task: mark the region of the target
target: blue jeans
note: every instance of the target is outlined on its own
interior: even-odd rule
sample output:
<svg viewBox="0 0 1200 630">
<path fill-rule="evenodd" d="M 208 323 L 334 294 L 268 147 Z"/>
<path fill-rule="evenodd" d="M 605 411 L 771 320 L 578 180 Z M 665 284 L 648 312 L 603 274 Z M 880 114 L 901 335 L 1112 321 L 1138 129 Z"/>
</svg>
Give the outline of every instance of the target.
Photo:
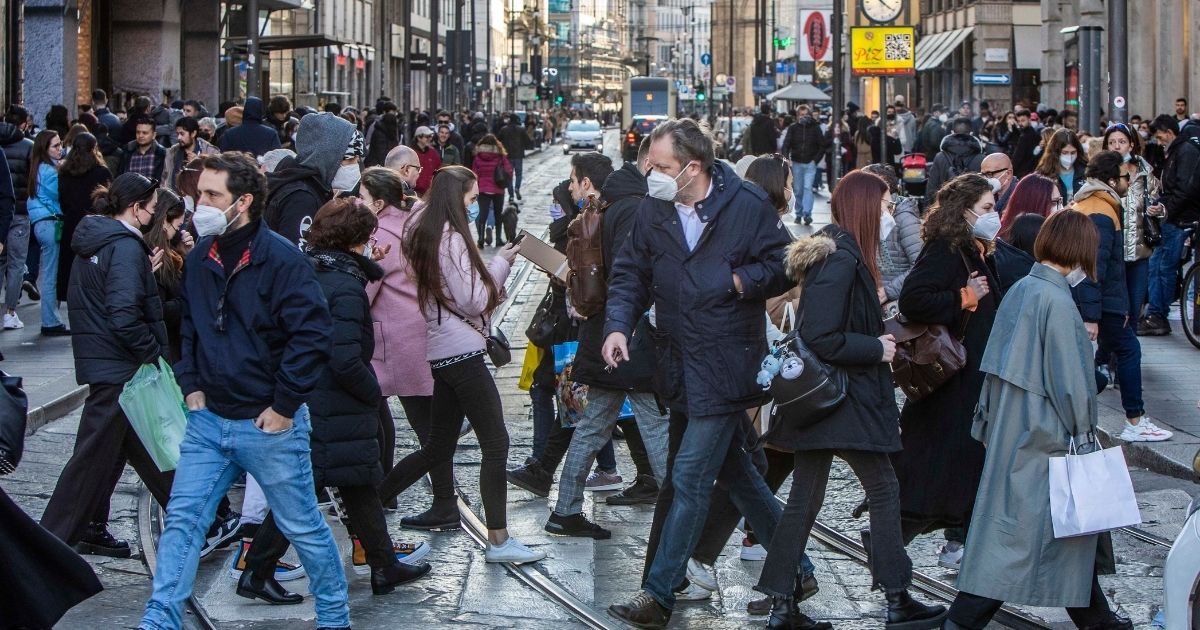
<svg viewBox="0 0 1200 630">
<path fill-rule="evenodd" d="M 39 281 L 39 290 L 41 294 L 41 327 L 46 328 L 62 326 L 63 323 L 58 314 L 57 307 L 58 299 L 56 293 L 58 270 L 59 244 L 55 236 L 55 228 L 57 221 L 50 219 L 37 221 L 33 226 L 34 234 L 40 246 Z"/>
<path fill-rule="evenodd" d="M 678 449 L 669 464 L 667 477 L 658 501 L 670 503 L 663 518 L 657 548 L 644 579 L 643 588 L 663 606 L 672 610 L 675 602 L 673 587 L 684 582 L 687 562 L 695 548 L 705 522 L 715 481 L 720 471 L 726 477 L 731 499 L 762 540 L 770 540 L 782 514 L 782 508 L 758 471 L 744 444 L 748 441 L 745 412 L 739 411 L 723 415 L 686 417 L 680 412 L 672 411 L 671 424 L 683 425 Z"/>
<path fill-rule="evenodd" d="M 1103 353 L 1115 356 L 1117 361 L 1117 376 L 1119 380 L 1122 403 L 1127 418 L 1138 418 L 1145 414 L 1142 387 L 1140 343 L 1136 335 L 1136 318 L 1110 313 L 1102 313 L 1099 328 L 1098 340 L 1100 349 Z"/>
<path fill-rule="evenodd" d="M 550 435 L 554 428 L 554 424 L 558 421 L 555 409 L 555 392 L 551 389 L 535 383 L 530 388 L 529 392 L 532 405 L 533 433 L 532 458 L 540 460 L 544 452 Z"/>
<path fill-rule="evenodd" d="M 244 470 L 259 482 L 279 528 L 296 549 L 310 578 L 310 588 L 315 598 L 317 626 L 342 627 L 350 625 L 345 574 L 334 538 L 316 503 L 309 445 L 311 423 L 306 405 L 296 412 L 292 428 L 276 433 L 263 432 L 251 419 L 225 419 L 207 410 L 190 412 L 168 507 L 165 528 L 160 540 L 157 571 L 154 578 L 153 591 L 140 626 L 144 630 L 180 629 L 183 603 L 192 593 L 199 555 L 209 523 L 213 521 L 217 506 L 235 480 Z"/>
<path fill-rule="evenodd" d="M 793 192 L 798 202 L 796 216 L 803 218 L 811 218 L 814 201 L 813 185 L 817 172 L 817 162 L 809 163 L 792 163 L 793 185 Z"/>
<path fill-rule="evenodd" d="M 1157 315 L 1165 319 L 1169 314 L 1171 302 L 1174 300 L 1177 283 L 1177 275 L 1181 265 L 1184 236 L 1183 231 L 1176 225 L 1164 222 L 1162 226 L 1162 242 L 1154 251 L 1149 260 L 1149 305 L 1146 315 Z"/>
<path fill-rule="evenodd" d="M 1146 303 L 1148 290 L 1150 258 L 1126 262 L 1126 277 L 1131 315 L 1135 320 L 1139 318 Z"/>
<path fill-rule="evenodd" d="M 511 156 L 509 156 L 509 160 L 513 168 L 513 175 L 508 188 L 509 194 L 515 196 L 515 192 L 519 192 L 521 188 L 523 176 L 523 159 L 519 158 L 515 159 Z"/>
</svg>

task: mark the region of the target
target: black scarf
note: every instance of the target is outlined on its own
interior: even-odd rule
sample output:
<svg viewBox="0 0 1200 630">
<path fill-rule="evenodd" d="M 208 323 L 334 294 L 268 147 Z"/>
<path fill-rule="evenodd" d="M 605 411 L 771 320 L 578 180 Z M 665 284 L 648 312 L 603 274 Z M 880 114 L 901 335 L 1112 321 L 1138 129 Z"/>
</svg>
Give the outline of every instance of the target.
<svg viewBox="0 0 1200 630">
<path fill-rule="evenodd" d="M 356 253 L 345 251 L 318 249 L 311 249 L 308 254 L 320 268 L 343 272 L 355 277 L 365 286 L 368 282 L 381 280 L 384 274 L 381 267 L 376 263 L 368 258 Z"/>
</svg>

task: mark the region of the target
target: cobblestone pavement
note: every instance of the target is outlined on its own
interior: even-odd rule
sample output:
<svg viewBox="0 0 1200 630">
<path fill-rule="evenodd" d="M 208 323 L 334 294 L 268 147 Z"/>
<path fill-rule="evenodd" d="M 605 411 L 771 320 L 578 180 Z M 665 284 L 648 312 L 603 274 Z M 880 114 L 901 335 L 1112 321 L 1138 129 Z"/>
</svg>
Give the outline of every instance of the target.
<svg viewBox="0 0 1200 630">
<path fill-rule="evenodd" d="M 430 542 L 432 574 L 387 596 L 372 597 L 367 580 L 349 573 L 352 616 L 357 629 L 406 626 L 552 629 L 582 627 L 572 616 L 498 566 L 484 563 L 481 552 L 464 532 L 431 533 L 400 529 L 399 518 L 427 507 L 427 486 L 423 482 L 399 496 L 399 510 L 387 517 L 394 539 Z M 509 521 L 512 532 L 527 543 L 548 550 L 549 559 L 533 566 L 599 612 L 637 590 L 652 509 L 646 506 L 614 507 L 603 504 L 604 492 L 587 496 L 583 513 L 614 532 L 610 541 L 551 537 L 541 529 L 557 496 L 555 490 L 547 500 L 510 486 Z M 69 613 L 58 628 L 134 628 L 149 592 L 148 575 L 140 559 L 136 507 L 139 488 L 135 474 L 128 468 L 112 501 L 112 531 L 134 544 L 134 559 L 118 560 L 89 557 L 107 590 Z M 804 604 L 805 613 L 833 622 L 839 628 L 882 628 L 882 596 L 869 590 L 869 575 L 861 565 L 812 541 L 808 549 L 816 565 L 822 592 Z M 299 606 L 273 607 L 236 597 L 228 573 L 231 551 L 221 551 L 202 563 L 195 592 L 219 629 L 258 629 L 308 628 L 314 617 L 310 598 Z M 715 568 L 721 588 L 711 601 L 678 605 L 671 627 L 717 629 L 761 626 L 762 618 L 748 617 L 744 605 L 758 595 L 752 590 L 762 563 L 739 560 L 740 534 L 735 533 Z M 516 291 L 503 327 L 514 346 L 514 361 L 496 374 L 511 437 L 510 466 L 520 465 L 531 452 L 532 426 L 528 394 L 516 388 L 526 343 L 522 332 L 547 286 L 544 275 L 535 273 Z M 17 474 L 0 478 L 0 485 L 34 516 L 39 516 L 71 451 L 79 410 L 31 435 L 26 458 Z M 1112 602 L 1144 629 L 1161 604 L 1161 577 L 1166 551 L 1117 533 L 1118 574 L 1100 579 Z M 1183 511 L 1196 485 L 1138 469 L 1133 474 L 1147 531 L 1172 539 L 1182 525 Z M 527 158 L 521 226 L 537 234 L 549 223 L 546 208 L 552 188 L 569 173 L 569 160 L 555 149 Z M 849 512 L 862 500 L 862 489 L 844 464 L 836 461 L 820 520 L 853 538 L 868 519 L 853 519 Z M 480 453 L 473 434 L 464 438 L 456 455 L 457 481 L 474 509 L 479 512 L 478 471 Z M 908 548 L 917 570 L 953 583 L 954 573 L 936 566 L 940 535 L 922 536 Z M 399 429 L 397 449 L 399 456 L 416 448 L 416 440 L 404 422 L 402 409 L 394 404 Z M 1072 627 L 1062 610 L 1031 610 L 1056 627 Z M 619 468 L 631 482 L 634 469 L 624 446 L 617 446 Z M 337 539 L 348 556 L 348 543 L 339 523 L 330 518 Z M 827 202 L 819 197 L 818 226 L 828 220 Z M 288 582 L 289 589 L 307 594 L 306 581 Z M 1187 398 L 1195 393 L 1170 387 L 1172 397 Z M 799 235 L 811 228 L 792 226 Z"/>
</svg>

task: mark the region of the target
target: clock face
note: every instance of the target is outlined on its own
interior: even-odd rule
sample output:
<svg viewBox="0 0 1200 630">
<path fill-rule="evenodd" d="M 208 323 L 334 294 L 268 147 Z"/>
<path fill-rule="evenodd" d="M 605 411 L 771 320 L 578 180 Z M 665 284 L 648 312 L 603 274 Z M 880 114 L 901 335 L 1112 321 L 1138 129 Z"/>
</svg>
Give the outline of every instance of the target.
<svg viewBox="0 0 1200 630">
<path fill-rule="evenodd" d="M 870 20 L 881 23 L 894 21 L 900 14 L 903 8 L 903 0 L 861 0 L 861 7 L 863 12 Z"/>
</svg>

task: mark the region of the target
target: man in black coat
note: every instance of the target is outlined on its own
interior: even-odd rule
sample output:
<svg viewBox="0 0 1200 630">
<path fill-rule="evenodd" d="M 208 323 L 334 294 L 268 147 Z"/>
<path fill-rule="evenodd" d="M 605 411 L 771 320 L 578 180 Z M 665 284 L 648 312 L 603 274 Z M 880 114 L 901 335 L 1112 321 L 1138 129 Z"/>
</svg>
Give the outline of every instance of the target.
<svg viewBox="0 0 1200 630">
<path fill-rule="evenodd" d="M 984 144 L 971 131 L 971 120 L 965 117 L 956 118 L 952 127 L 952 134 L 942 139 L 940 150 L 929 169 L 925 195 L 926 205 L 932 202 L 941 186 L 959 175 L 969 172 L 979 173 L 984 159 Z"/>
<path fill-rule="evenodd" d="M 1170 327 L 1167 318 L 1175 293 L 1176 279 L 1181 263 L 1184 239 L 1183 226 L 1200 219 L 1200 137 L 1180 133 L 1176 120 L 1168 115 L 1161 115 L 1152 122 L 1151 129 L 1159 144 L 1168 148 L 1161 178 L 1162 190 L 1157 207 L 1148 208 L 1147 214 L 1166 218 L 1162 223 L 1162 242 L 1154 251 L 1150 259 L 1149 306 L 1144 317 L 1138 326 L 1138 334 L 1152 336 L 1170 334 Z"/>
<path fill-rule="evenodd" d="M 279 135 L 274 128 L 263 123 L 264 111 L 262 100 L 257 97 L 248 97 L 243 108 L 243 119 L 241 124 L 227 130 L 222 135 L 219 144 L 222 151 L 240 151 L 250 153 L 258 157 L 271 150 L 281 148 Z"/>
<path fill-rule="evenodd" d="M 297 136 L 297 155 L 293 158 L 285 158 L 268 177 L 268 201 L 263 215 L 269 228 L 304 249 L 306 234 L 319 208 L 333 196 L 334 181 L 343 166 L 351 166 L 356 169 L 362 154 L 363 138 L 350 122 L 334 114 L 325 112 L 306 116 L 301 121 Z M 356 182 L 343 190 L 351 190 Z"/>
<path fill-rule="evenodd" d="M 795 209 L 794 222 L 811 225 L 814 200 L 813 185 L 817 172 L 817 166 L 828 146 L 826 138 L 821 131 L 820 125 L 812 115 L 807 105 L 800 105 L 797 109 L 795 122 L 788 128 L 783 144 L 781 152 L 792 160 L 793 188 L 794 198 L 800 202 Z"/>
<path fill-rule="evenodd" d="M 754 378 L 765 351 L 765 300 L 790 288 L 783 267 L 784 249 L 792 239 L 761 187 L 743 182 L 728 165 L 715 161 L 712 136 L 691 119 L 665 121 L 652 132 L 648 160 L 648 197 L 641 202 L 629 236 L 614 260 L 608 294 L 602 356 L 613 369 L 630 358 L 629 338 L 650 306 L 655 306 L 656 390 L 670 409 L 669 471 L 658 500 L 651 542 L 643 588 L 631 600 L 609 607 L 610 614 L 639 627 L 660 628 L 668 623 L 676 598 L 673 592 L 694 548 L 719 470 L 727 470 L 731 495 L 738 504 L 747 506 L 746 520 L 763 539 L 771 539 L 782 510 L 743 447 L 751 432 L 745 410 L 761 405 L 763 395 Z"/>
<path fill-rule="evenodd" d="M 1017 127 L 1010 141 L 1013 147 L 1012 159 L 1013 171 L 1014 176 L 1019 179 L 1034 171 L 1037 165 L 1038 157 L 1035 152 L 1041 141 L 1041 134 L 1033 127 L 1029 110 L 1020 109 L 1015 112 Z"/>
<path fill-rule="evenodd" d="M 135 139 L 125 146 L 118 169 L 118 175 L 128 172 L 135 172 L 152 179 L 161 179 L 166 159 L 167 150 L 155 140 L 155 124 L 148 118 L 144 118 L 135 124 Z"/>
<path fill-rule="evenodd" d="M 526 151 L 530 145 L 530 141 L 525 129 L 520 123 L 520 118 L 515 114 L 510 114 L 506 125 L 497 132 L 497 137 L 504 146 L 509 161 L 513 168 L 513 175 L 508 187 L 508 193 L 520 201 L 521 197 L 520 190 L 522 182 L 523 166 L 523 159 Z"/>
<path fill-rule="evenodd" d="M 15 312 L 23 285 L 26 264 L 29 254 L 31 229 L 27 208 L 29 164 L 33 141 L 25 136 L 23 127 L 28 125 L 27 116 L 17 112 L 18 116 L 6 116 L 6 122 L 0 122 L 0 145 L 7 164 L 6 173 L 10 177 L 13 194 L 13 216 L 8 229 L 0 233 L 4 241 L 3 265 L 0 265 L 0 288 L 4 293 L 4 311 L 7 327 L 17 328 L 22 325 Z M 33 283 L 25 283 L 28 290 L 34 288 Z M 18 123 L 10 122 L 18 117 L 22 120 Z"/>
<path fill-rule="evenodd" d="M 754 115 L 743 144 L 744 155 L 760 155 L 776 152 L 779 135 L 779 130 L 769 103 L 763 102 L 758 113 Z"/>
</svg>

